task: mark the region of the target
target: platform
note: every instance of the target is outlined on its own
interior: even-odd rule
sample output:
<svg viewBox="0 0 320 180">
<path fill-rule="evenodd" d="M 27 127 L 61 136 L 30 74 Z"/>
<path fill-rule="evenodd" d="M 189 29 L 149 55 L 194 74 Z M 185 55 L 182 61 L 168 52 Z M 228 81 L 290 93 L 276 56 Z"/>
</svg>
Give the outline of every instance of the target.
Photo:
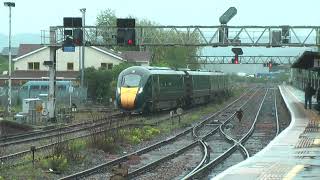
<svg viewBox="0 0 320 180">
<path fill-rule="evenodd" d="M 215 177 L 214 179 L 225 179 L 229 180 L 238 179 L 243 179 L 254 180 L 259 179 L 263 180 L 276 179 L 315 179 L 320 180 L 320 136 L 319 119 L 320 115 L 314 110 L 305 110 L 304 105 L 303 92 L 290 86 L 282 85 L 280 88 L 281 93 L 290 112 L 292 120 L 290 126 L 283 131 L 261 151 L 255 155 L 240 163 L 229 168 Z"/>
</svg>

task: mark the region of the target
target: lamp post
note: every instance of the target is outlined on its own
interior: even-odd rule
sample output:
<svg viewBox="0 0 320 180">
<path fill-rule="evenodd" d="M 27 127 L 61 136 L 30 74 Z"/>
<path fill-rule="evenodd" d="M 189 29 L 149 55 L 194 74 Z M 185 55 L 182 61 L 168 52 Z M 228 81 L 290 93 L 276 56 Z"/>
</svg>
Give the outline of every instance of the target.
<svg viewBox="0 0 320 180">
<path fill-rule="evenodd" d="M 11 52 L 11 7 L 15 7 L 15 3 L 13 2 L 4 2 L 4 6 L 9 7 L 9 72 L 8 79 L 9 83 L 8 98 L 8 107 L 7 109 L 8 113 L 11 113 L 11 89 L 12 91 L 11 82 L 11 65 L 12 61 Z"/>
<path fill-rule="evenodd" d="M 85 50 L 85 27 L 84 29 L 85 25 L 85 18 L 86 8 L 81 8 L 80 11 L 82 14 L 82 25 L 83 37 L 81 51 L 80 55 L 81 65 L 82 63 L 81 70 L 81 81 L 80 79 L 81 88 L 84 88 L 84 69 L 85 67 L 84 62 L 85 56 L 84 58 Z"/>
</svg>

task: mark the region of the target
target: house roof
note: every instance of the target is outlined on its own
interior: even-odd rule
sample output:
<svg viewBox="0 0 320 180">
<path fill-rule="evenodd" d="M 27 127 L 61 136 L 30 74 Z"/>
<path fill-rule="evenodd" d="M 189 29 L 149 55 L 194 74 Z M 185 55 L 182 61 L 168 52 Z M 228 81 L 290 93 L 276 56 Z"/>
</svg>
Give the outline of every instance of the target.
<svg viewBox="0 0 320 180">
<path fill-rule="evenodd" d="M 1 55 L 6 56 L 10 55 L 9 54 L 9 47 L 4 47 L 1 52 Z M 18 52 L 18 49 L 20 48 L 16 47 L 11 47 L 11 52 L 12 56 L 17 56 Z"/>
<path fill-rule="evenodd" d="M 17 58 L 19 57 L 27 54 L 37 50 L 45 46 L 38 44 L 20 44 L 18 51 Z"/>
<path fill-rule="evenodd" d="M 118 59 L 121 60 L 125 60 L 119 55 L 121 54 L 116 53 L 113 51 L 109 50 L 105 48 L 102 48 L 94 46 L 89 46 L 92 48 L 103 53 Z"/>
<path fill-rule="evenodd" d="M 96 47 L 110 53 L 116 54 L 129 62 L 149 62 L 151 60 L 152 54 L 150 51 L 127 51 L 117 52 L 113 50 L 109 49 L 105 47 Z"/>
<path fill-rule="evenodd" d="M 49 77 L 49 71 L 31 71 L 17 70 L 12 72 L 12 79 L 27 80 L 37 80 L 48 79 Z M 79 72 L 77 71 L 57 71 L 56 74 L 57 79 L 75 80 L 76 79 L 79 77 Z M 0 75 L 0 79 L 8 79 L 8 75 Z"/>
<path fill-rule="evenodd" d="M 121 56 L 129 62 L 149 62 L 151 58 L 152 55 L 151 52 L 147 51 L 125 51 L 123 52 L 122 52 Z"/>
<path fill-rule="evenodd" d="M 125 61 L 127 60 L 129 62 L 149 62 L 151 58 L 151 52 L 145 51 L 131 51 L 117 52 L 109 49 L 105 47 L 103 47 L 89 46 L 92 48 L 103 53 L 113 57 L 120 60 Z M 48 48 L 44 46 L 39 44 L 20 44 L 17 57 L 13 60 L 15 61 L 32 54 L 42 50 L 43 49 Z"/>
</svg>

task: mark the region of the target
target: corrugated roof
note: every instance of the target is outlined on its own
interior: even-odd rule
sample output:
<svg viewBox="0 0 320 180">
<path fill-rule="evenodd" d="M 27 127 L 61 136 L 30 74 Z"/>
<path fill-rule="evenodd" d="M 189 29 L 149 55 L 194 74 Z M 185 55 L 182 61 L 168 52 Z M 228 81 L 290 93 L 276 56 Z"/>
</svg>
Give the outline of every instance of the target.
<svg viewBox="0 0 320 180">
<path fill-rule="evenodd" d="M 306 69 L 313 68 L 314 64 L 314 60 L 315 58 L 320 59 L 320 55 L 319 52 L 307 51 L 306 51 L 292 64 L 291 68 L 295 68 Z"/>
</svg>

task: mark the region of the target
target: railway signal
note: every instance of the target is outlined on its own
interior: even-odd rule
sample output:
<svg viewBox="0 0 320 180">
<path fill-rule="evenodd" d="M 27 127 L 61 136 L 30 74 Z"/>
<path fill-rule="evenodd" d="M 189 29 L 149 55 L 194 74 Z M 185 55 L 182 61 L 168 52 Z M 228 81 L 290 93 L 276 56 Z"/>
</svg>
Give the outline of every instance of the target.
<svg viewBox="0 0 320 180">
<path fill-rule="evenodd" d="M 62 50 L 65 52 L 75 52 L 75 46 L 81 46 L 83 42 L 83 32 L 81 28 L 82 28 L 82 18 L 78 17 L 64 17 L 63 20 L 63 24 L 64 30 L 63 28 L 64 40 L 62 46 Z"/>
<path fill-rule="evenodd" d="M 270 69 L 271 69 L 273 65 L 271 61 L 268 63 L 269 70 Z"/>
<path fill-rule="evenodd" d="M 239 64 L 239 55 L 242 55 L 243 53 L 243 52 L 241 48 L 232 48 L 232 52 L 234 53 L 234 58 L 232 60 L 232 64 Z"/>
<path fill-rule="evenodd" d="M 233 59 L 232 57 L 231 63 L 234 64 L 239 64 L 239 59 L 238 55 L 235 55 Z"/>
<path fill-rule="evenodd" d="M 73 32 L 73 41 L 75 45 L 80 46 L 83 44 L 83 33 L 82 29 L 76 28 L 78 29 L 74 29 Z"/>
<path fill-rule="evenodd" d="M 237 64 L 239 64 L 238 55 L 235 55 L 235 59 L 234 63 Z"/>
<path fill-rule="evenodd" d="M 124 45 L 133 46 L 136 44 L 135 35 L 135 19 L 128 18 L 126 19 L 117 19 L 117 45 Z"/>
</svg>

